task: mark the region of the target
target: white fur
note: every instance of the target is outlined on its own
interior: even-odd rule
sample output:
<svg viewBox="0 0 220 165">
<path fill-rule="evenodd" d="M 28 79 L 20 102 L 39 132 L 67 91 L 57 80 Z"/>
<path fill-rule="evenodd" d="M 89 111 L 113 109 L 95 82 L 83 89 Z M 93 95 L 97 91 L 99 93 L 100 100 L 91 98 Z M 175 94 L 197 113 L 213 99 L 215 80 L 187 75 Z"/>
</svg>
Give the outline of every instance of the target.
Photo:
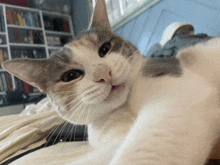
<svg viewBox="0 0 220 165">
<path fill-rule="evenodd" d="M 199 45 L 194 48 L 189 48 L 179 53 L 178 57 L 180 61 L 183 73 L 180 77 L 175 77 L 165 76 L 157 78 L 145 77 L 140 73 L 141 65 L 136 65 L 136 74 L 132 73 L 131 87 L 128 99 L 121 107 L 99 117 L 89 125 L 89 142 L 95 148 L 89 157 L 87 154 L 76 162 L 80 165 L 89 164 L 130 165 L 142 164 L 153 165 L 168 165 L 172 164 L 179 165 L 204 165 L 219 134 L 220 122 L 219 89 L 217 81 L 220 77 L 215 70 L 219 67 L 217 61 L 210 63 L 206 60 L 201 63 L 206 63 L 204 70 L 207 70 L 210 74 L 215 72 L 216 77 L 208 76 L 205 71 L 200 72 L 200 67 L 195 67 L 195 65 L 199 66 L 201 59 L 209 59 L 209 56 L 217 60 L 218 53 L 218 47 L 214 40 L 205 45 Z M 196 59 L 193 63 L 187 64 L 183 57 L 186 55 L 191 56 L 192 52 Z M 209 51 L 209 46 L 216 51 Z"/>
</svg>

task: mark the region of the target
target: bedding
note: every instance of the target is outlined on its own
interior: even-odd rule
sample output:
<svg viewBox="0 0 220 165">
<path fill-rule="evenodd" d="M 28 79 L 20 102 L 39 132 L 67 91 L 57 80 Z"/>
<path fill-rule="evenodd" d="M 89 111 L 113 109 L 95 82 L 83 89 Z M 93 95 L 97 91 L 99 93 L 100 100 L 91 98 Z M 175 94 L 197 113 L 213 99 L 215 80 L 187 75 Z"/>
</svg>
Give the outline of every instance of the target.
<svg viewBox="0 0 220 165">
<path fill-rule="evenodd" d="M 55 111 L 55 107 L 52 106 L 47 98 L 35 105 L 27 106 L 21 114 L 15 115 L 5 116 L 0 118 L 0 164 L 6 161 L 15 156 L 42 145 L 42 144 L 46 143 L 46 138 L 49 133 L 55 128 L 57 124 L 63 124 L 66 122 L 62 119 L 61 119 Z M 89 145 L 87 141 L 83 141 L 81 142 L 62 142 L 36 151 L 26 155 L 10 163 L 10 165 L 28 165 L 32 164 L 36 165 L 41 164 L 50 165 L 55 165 L 66 164 L 72 162 L 77 157 L 86 154 L 94 149 Z M 219 142 L 214 149 L 211 158 L 214 159 L 220 159 L 220 148 Z M 215 165 L 217 160 L 212 160 L 208 165 Z"/>
</svg>

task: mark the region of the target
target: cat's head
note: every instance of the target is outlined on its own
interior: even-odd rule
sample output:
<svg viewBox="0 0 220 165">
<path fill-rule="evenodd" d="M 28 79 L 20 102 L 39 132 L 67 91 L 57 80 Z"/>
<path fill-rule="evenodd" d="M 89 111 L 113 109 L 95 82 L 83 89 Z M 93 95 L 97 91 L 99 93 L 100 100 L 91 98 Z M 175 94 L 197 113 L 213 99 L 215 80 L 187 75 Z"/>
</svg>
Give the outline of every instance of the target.
<svg viewBox="0 0 220 165">
<path fill-rule="evenodd" d="M 64 49 L 55 53 L 48 59 L 17 59 L 6 61 L 3 65 L 4 68 L 17 77 L 46 93 L 50 100 L 59 107 L 58 110 L 61 116 L 71 122 L 82 124 L 88 124 L 119 107 L 125 103 L 127 99 L 131 85 L 132 79 L 136 73 L 138 67 L 140 67 L 142 57 L 138 50 L 131 43 L 112 32 L 108 18 L 104 0 L 98 0 L 94 12 L 92 22 L 88 31 L 85 32 L 75 40 L 66 45 Z"/>
</svg>

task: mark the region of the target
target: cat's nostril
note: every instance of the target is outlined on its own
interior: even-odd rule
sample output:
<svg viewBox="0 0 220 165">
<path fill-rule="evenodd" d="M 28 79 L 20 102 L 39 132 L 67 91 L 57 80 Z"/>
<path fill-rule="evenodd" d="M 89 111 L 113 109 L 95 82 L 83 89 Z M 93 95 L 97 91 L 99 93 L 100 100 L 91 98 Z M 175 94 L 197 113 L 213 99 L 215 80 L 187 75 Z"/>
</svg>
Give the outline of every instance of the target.
<svg viewBox="0 0 220 165">
<path fill-rule="evenodd" d="M 101 79 L 97 82 L 105 82 L 105 80 L 103 79 Z"/>
<path fill-rule="evenodd" d="M 97 82 L 101 82 L 110 83 L 112 78 L 112 72 L 110 67 L 104 64 L 101 64 L 97 65 L 97 66 L 93 76 L 95 81 Z"/>
</svg>

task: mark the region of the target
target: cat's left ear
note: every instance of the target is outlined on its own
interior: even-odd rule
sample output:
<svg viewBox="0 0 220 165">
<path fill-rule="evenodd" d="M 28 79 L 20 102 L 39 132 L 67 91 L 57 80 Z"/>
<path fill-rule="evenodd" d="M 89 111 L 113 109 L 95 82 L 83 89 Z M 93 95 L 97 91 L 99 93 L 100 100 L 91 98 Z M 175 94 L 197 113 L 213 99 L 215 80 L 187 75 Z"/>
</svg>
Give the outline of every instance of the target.
<svg viewBox="0 0 220 165">
<path fill-rule="evenodd" d="M 7 70 L 10 73 L 22 80 L 33 86 L 38 88 L 41 92 L 46 92 L 47 88 L 47 86 L 46 84 L 48 80 L 47 81 L 47 76 L 48 64 L 50 63 L 48 59 L 30 59 L 26 58 L 28 59 L 17 59 L 9 60 L 3 63 L 3 68 Z"/>
<path fill-rule="evenodd" d="M 96 28 L 104 30 L 111 31 L 111 28 L 110 23 L 108 17 L 106 6 L 105 0 L 97 0 L 97 1 L 93 14 L 93 16 L 91 24 L 89 28 Z"/>
</svg>

